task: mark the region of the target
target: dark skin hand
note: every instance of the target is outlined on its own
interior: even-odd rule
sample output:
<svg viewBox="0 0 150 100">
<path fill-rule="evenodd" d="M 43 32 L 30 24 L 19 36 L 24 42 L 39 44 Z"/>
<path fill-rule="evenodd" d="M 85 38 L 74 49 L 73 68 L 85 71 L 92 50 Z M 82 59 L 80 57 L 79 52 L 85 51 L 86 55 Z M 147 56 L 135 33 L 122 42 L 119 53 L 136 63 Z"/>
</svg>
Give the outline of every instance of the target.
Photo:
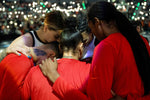
<svg viewBox="0 0 150 100">
<path fill-rule="evenodd" d="M 123 98 L 115 93 L 111 90 L 111 92 L 113 96 L 114 97 L 108 100 L 128 100 L 125 98 Z"/>
<path fill-rule="evenodd" d="M 117 95 L 112 98 L 108 100 L 128 100 L 126 99 L 125 99 Z"/>
</svg>

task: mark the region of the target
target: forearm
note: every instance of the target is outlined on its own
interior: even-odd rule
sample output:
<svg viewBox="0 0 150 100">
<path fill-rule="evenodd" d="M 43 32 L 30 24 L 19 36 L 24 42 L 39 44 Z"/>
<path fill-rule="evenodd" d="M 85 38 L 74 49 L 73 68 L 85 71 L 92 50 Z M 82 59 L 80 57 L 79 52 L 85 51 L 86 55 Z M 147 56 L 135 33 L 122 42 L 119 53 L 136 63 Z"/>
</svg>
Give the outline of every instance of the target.
<svg viewBox="0 0 150 100">
<path fill-rule="evenodd" d="M 0 62 L 6 57 L 7 53 L 6 54 L 6 49 L 4 49 L 0 54 Z"/>
<path fill-rule="evenodd" d="M 53 75 L 52 73 L 47 75 L 50 81 L 51 80 L 54 84 L 56 80 L 58 80 L 56 79 L 60 77 L 59 73 L 57 72 L 53 72 Z"/>
</svg>

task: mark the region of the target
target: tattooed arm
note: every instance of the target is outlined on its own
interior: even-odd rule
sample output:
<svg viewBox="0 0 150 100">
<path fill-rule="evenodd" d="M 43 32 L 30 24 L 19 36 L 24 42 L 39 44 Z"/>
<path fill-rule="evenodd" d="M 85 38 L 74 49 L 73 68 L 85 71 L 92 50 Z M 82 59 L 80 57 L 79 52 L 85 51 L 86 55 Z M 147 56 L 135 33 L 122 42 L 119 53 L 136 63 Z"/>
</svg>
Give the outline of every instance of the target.
<svg viewBox="0 0 150 100">
<path fill-rule="evenodd" d="M 7 53 L 6 54 L 6 49 L 4 49 L 0 54 L 0 62 L 6 57 Z"/>
</svg>

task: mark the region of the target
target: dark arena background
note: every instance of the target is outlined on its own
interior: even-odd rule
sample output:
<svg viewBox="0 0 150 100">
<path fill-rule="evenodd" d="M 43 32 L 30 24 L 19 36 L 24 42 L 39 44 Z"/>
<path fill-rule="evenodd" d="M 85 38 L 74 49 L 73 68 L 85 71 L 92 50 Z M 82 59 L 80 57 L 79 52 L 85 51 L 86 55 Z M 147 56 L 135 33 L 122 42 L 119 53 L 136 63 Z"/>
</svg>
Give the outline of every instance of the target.
<svg viewBox="0 0 150 100">
<path fill-rule="evenodd" d="M 81 10 L 86 12 L 86 11 L 89 5 L 98 0 L 0 0 L 0 52 L 5 48 L 9 46 L 9 45 L 12 41 L 13 40 L 19 36 L 31 30 L 35 30 L 39 28 L 41 24 L 39 20 L 40 17 L 44 17 L 46 13 L 47 13 L 53 10 L 59 10 L 64 12 L 68 15 L 67 16 L 73 15 L 75 17 L 79 15 Z M 150 42 L 150 0 L 107 0 L 105 1 L 111 2 L 115 5 L 117 9 L 124 13 L 131 21 L 137 21 L 141 23 L 141 30 L 140 34 L 147 38 Z"/>
</svg>

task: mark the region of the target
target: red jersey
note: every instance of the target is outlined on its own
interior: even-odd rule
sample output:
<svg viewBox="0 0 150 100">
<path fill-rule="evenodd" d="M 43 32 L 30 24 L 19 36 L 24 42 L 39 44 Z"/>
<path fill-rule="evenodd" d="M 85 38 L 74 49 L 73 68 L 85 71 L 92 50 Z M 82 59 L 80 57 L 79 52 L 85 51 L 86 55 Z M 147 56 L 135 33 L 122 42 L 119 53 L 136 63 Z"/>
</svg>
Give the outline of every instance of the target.
<svg viewBox="0 0 150 100">
<path fill-rule="evenodd" d="M 67 100 L 88 100 L 86 99 L 93 100 L 107 100 L 111 98 L 112 98 L 111 90 L 113 90 L 116 94 L 121 96 L 122 97 L 128 97 L 127 100 L 138 98 L 143 96 L 144 94 L 144 87 L 140 76 L 137 67 L 132 50 L 129 43 L 125 37 L 120 33 L 116 33 L 109 35 L 106 39 L 102 40 L 95 49 L 93 57 L 91 70 L 90 75 L 88 82 L 87 89 L 87 93 L 88 97 L 83 94 L 79 91 L 75 90 L 71 90 L 66 93 L 65 98 Z M 148 50 L 149 50 L 149 55 L 150 53 L 149 44 L 144 41 L 145 43 Z M 144 98 L 149 98 L 148 96 Z M 150 99 L 146 99 L 144 100 L 148 100 Z"/>
<path fill-rule="evenodd" d="M 0 100 L 20 100 L 21 96 L 21 90 L 20 90 L 21 88 L 26 75 L 31 67 L 33 66 L 33 60 L 31 59 L 29 59 L 24 55 L 23 54 L 20 56 L 14 54 L 10 54 L 6 56 L 0 63 Z"/>
<path fill-rule="evenodd" d="M 87 80 L 89 76 L 90 67 L 91 65 L 84 62 L 83 62 L 73 59 L 61 58 L 63 59 L 58 60 L 58 69 L 57 69 L 60 76 L 53 85 L 42 73 L 39 67 L 40 66 L 37 66 L 31 69 L 25 80 L 23 87 L 23 92 L 24 96 L 23 97 L 24 99 L 39 100 L 58 100 L 64 96 L 65 92 L 71 89 L 77 89 L 83 91 L 81 92 L 85 92 L 86 91 L 85 88 Z M 63 88 L 59 88 L 59 86 L 61 87 Z"/>
</svg>

